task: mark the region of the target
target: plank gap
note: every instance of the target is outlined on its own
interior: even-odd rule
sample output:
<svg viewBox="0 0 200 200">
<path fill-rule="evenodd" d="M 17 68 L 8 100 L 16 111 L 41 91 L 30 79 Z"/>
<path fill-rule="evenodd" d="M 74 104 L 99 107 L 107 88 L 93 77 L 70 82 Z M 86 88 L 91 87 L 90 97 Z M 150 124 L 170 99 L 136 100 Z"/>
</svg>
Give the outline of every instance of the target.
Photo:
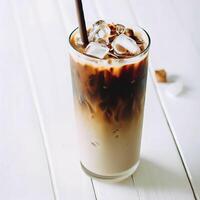
<svg viewBox="0 0 200 200">
<path fill-rule="evenodd" d="M 93 190 L 95 198 L 95 200 L 97 200 L 97 197 L 94 185 L 93 180 L 94 179 L 90 178 Z"/>
<path fill-rule="evenodd" d="M 157 86 L 156 85 L 155 80 L 153 78 L 153 74 L 152 70 L 149 69 L 149 72 L 151 80 L 152 80 L 154 89 L 160 105 L 162 111 L 166 121 L 173 140 L 179 156 L 180 160 L 182 164 L 187 178 L 189 183 L 195 200 L 198 200 L 197 195 L 193 186 L 192 181 L 189 174 L 190 174 L 189 170 L 187 166 L 186 162 L 185 162 L 178 144 L 175 136 L 172 130 L 171 126 L 169 122 L 166 114 L 165 111 L 164 107 L 161 101 Z"/>
<path fill-rule="evenodd" d="M 195 199 L 196 200 L 197 200 L 197 195 L 193 186 L 192 181 L 190 177 L 190 173 L 186 163 L 184 160 L 184 157 L 183 157 L 177 141 L 175 136 L 172 130 L 172 128 L 170 124 L 167 116 L 165 112 L 165 109 L 160 98 L 159 92 L 154 79 L 153 76 L 153 72 L 150 68 L 150 65 L 149 68 L 149 75 L 152 80 L 154 89 L 155 89 L 156 95 L 158 99 L 160 106 L 165 118 L 168 127 L 172 137 L 178 153 L 182 164 L 186 175 L 192 191 L 193 195 Z M 131 15 L 135 18 L 136 22 L 139 23 L 139 21 L 134 11 L 133 6 L 131 2 L 131 0 L 127 0 L 127 2 L 128 2 Z M 134 179 L 133 180 L 134 182 Z"/>
<path fill-rule="evenodd" d="M 53 169 L 50 156 L 50 152 L 47 140 L 46 132 L 45 127 L 43 122 L 43 118 L 41 112 L 40 106 L 36 89 L 33 77 L 32 78 L 31 64 L 29 60 L 29 57 L 27 53 L 27 49 L 24 38 L 24 34 L 22 26 L 20 21 L 21 21 L 19 16 L 18 13 L 17 8 L 14 2 L 11 0 L 11 5 L 13 12 L 15 22 L 17 27 L 19 40 L 19 44 L 20 44 L 23 57 L 25 65 L 25 69 L 27 74 L 31 90 L 31 94 L 33 99 L 33 102 L 38 120 L 41 132 L 43 147 L 44 145 L 44 150 L 47 163 L 48 170 L 50 178 L 53 195 L 53 196 L 55 200 L 59 199 L 57 191 L 56 186 L 55 176 L 53 172 Z"/>
<path fill-rule="evenodd" d="M 141 200 L 139 191 L 136 186 L 135 181 L 133 176 L 135 175 L 133 174 L 132 173 L 131 177 L 133 184 L 134 188 L 135 187 L 137 195 L 139 200 Z"/>
</svg>

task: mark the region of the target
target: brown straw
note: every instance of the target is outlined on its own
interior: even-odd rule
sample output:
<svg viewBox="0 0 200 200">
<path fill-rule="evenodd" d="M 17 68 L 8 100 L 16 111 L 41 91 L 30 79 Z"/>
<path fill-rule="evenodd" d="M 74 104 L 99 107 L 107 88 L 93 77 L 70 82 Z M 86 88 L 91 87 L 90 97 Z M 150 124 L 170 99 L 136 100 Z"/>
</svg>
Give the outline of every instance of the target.
<svg viewBox="0 0 200 200">
<path fill-rule="evenodd" d="M 78 18 L 79 28 L 81 39 L 85 47 L 86 46 L 88 46 L 86 45 L 90 42 L 88 42 L 87 31 L 85 21 L 83 9 L 82 2 L 81 0 L 75 0 L 76 6 L 77 16 Z"/>
</svg>

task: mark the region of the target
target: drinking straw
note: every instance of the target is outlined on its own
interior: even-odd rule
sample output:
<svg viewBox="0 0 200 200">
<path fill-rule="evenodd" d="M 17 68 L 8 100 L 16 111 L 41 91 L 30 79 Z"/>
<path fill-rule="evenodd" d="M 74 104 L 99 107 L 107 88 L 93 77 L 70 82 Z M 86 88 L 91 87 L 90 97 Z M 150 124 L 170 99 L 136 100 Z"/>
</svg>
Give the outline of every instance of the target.
<svg viewBox="0 0 200 200">
<path fill-rule="evenodd" d="M 83 42 L 84 46 L 87 46 L 88 42 L 89 43 L 87 35 L 87 31 L 85 21 L 84 13 L 83 9 L 82 2 L 81 0 L 75 0 L 76 8 L 77 15 L 78 19 L 79 26 L 79 30 L 82 42 Z"/>
</svg>

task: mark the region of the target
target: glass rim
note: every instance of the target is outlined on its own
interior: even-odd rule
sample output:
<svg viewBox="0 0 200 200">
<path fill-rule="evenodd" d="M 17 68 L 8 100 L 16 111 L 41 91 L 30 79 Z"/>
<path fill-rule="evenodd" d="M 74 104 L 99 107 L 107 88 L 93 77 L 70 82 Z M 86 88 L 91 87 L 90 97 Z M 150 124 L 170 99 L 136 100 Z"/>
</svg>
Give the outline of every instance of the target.
<svg viewBox="0 0 200 200">
<path fill-rule="evenodd" d="M 148 39 L 148 42 L 146 48 L 138 54 L 137 55 L 126 58 L 115 58 L 103 59 L 94 57 L 80 52 L 71 44 L 70 40 L 72 36 L 78 29 L 78 27 L 75 28 L 70 34 L 68 38 L 68 42 L 70 46 L 70 48 L 74 51 L 79 55 L 84 57 L 85 58 L 93 59 L 95 61 L 102 61 L 111 60 L 109 59 L 116 61 L 121 61 L 121 60 L 125 61 L 129 61 L 134 60 L 141 57 L 147 53 L 150 47 L 151 43 L 151 39 L 147 31 L 141 27 L 139 26 L 134 26 L 132 27 L 136 27 L 142 30 L 146 35 Z"/>
</svg>

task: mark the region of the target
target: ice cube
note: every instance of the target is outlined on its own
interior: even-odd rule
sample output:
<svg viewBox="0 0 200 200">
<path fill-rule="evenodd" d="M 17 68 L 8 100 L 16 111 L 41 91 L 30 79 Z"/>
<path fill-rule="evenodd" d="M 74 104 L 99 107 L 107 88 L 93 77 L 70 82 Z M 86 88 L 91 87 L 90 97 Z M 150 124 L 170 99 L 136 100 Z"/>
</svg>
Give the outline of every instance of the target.
<svg viewBox="0 0 200 200">
<path fill-rule="evenodd" d="M 85 50 L 85 52 L 88 56 L 89 55 L 102 59 L 108 54 L 109 50 L 109 49 L 106 45 L 96 42 L 90 42 L 87 46 Z"/>
<path fill-rule="evenodd" d="M 76 46 L 82 46 L 83 44 L 80 34 L 78 33 L 75 39 L 75 42 Z"/>
<path fill-rule="evenodd" d="M 105 21 L 101 20 L 97 21 L 89 31 L 88 36 L 90 42 L 94 42 L 98 40 L 99 39 L 104 39 L 107 43 L 108 39 L 109 35 L 110 35 L 110 31 L 111 31 L 108 25 Z"/>
<path fill-rule="evenodd" d="M 170 83 L 166 90 L 167 94 L 171 96 L 175 96 L 174 97 L 179 95 L 183 90 L 184 86 L 183 85 L 183 81 L 179 79 L 179 80 L 176 81 L 172 83 Z"/>
<path fill-rule="evenodd" d="M 93 24 L 94 29 L 95 28 L 98 27 L 102 25 L 105 25 L 107 23 L 103 20 L 99 20 Z"/>
<path fill-rule="evenodd" d="M 120 24 L 116 24 L 116 30 L 117 34 L 121 34 L 125 32 L 125 26 Z"/>
<path fill-rule="evenodd" d="M 126 28 L 125 31 L 125 35 L 127 35 L 129 37 L 134 38 L 134 31 L 132 29 L 128 28 Z"/>
<path fill-rule="evenodd" d="M 136 54 L 140 53 L 140 49 L 137 44 L 133 39 L 129 37 L 124 34 L 121 34 L 115 38 L 111 45 L 112 45 L 113 48 L 116 53 L 120 55 L 129 53 L 132 54 Z"/>
<path fill-rule="evenodd" d="M 109 43 L 109 40 L 105 40 L 101 38 L 100 38 L 96 40 L 96 42 L 106 45 L 110 44 Z"/>
</svg>

